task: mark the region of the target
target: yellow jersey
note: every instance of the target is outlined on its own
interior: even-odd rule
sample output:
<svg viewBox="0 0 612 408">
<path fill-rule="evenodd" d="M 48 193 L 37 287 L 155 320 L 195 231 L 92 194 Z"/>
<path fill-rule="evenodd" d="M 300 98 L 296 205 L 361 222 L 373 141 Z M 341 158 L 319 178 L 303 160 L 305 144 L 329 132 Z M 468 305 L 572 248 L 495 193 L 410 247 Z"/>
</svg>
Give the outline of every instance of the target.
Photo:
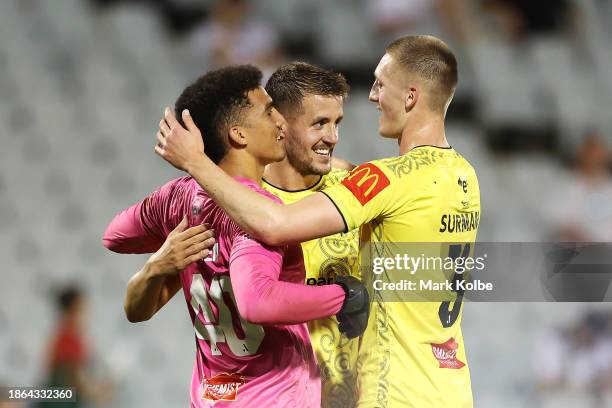
<svg viewBox="0 0 612 408">
<path fill-rule="evenodd" d="M 357 167 L 340 183 L 321 191 L 333 201 L 343 217 L 348 230 L 361 226 L 360 247 L 363 279 L 371 290 L 372 305 L 369 322 L 360 344 L 357 371 L 357 406 L 384 408 L 467 408 L 473 406 L 470 377 L 461 329 L 461 296 L 455 293 L 454 301 L 438 302 L 402 301 L 400 295 L 395 299 L 386 292 L 386 299 L 370 284 L 376 279 L 385 279 L 385 274 L 373 276 L 371 261 L 377 248 L 405 243 L 440 243 L 439 254 L 448 253 L 453 242 L 469 249 L 469 243 L 475 242 L 480 215 L 480 194 L 476 173 L 468 161 L 451 148 L 419 146 L 402 156 L 369 162 Z M 459 248 L 460 252 L 465 254 L 465 248 Z"/>
<path fill-rule="evenodd" d="M 350 339 L 340 335 L 335 317 L 308 322 L 311 341 L 321 370 L 322 384 L 321 396 L 323 408 L 350 407 L 355 406 L 356 363 L 358 352 L 358 339 Z M 303 252 L 306 272 L 306 284 L 319 285 L 333 283 L 336 275 L 352 275 L 360 279 L 358 254 L 359 230 L 354 229 L 348 232 L 312 240 L 301 244 Z M 348 174 L 347 170 L 333 168 L 330 173 L 321 177 L 317 183 L 308 189 L 296 191 L 286 191 L 263 180 L 263 188 L 279 197 L 285 204 L 290 204 L 325 188 L 338 184 Z"/>
</svg>

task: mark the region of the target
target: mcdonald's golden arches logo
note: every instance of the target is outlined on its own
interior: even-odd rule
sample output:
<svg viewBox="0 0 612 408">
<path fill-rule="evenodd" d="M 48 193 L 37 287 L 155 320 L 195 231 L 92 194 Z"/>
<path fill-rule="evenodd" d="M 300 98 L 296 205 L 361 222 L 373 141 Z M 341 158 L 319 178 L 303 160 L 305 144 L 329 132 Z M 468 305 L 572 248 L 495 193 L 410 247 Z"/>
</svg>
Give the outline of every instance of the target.
<svg viewBox="0 0 612 408">
<path fill-rule="evenodd" d="M 340 182 L 351 191 L 361 204 L 363 206 L 390 184 L 389 180 L 382 170 L 372 163 L 365 163 L 355 168 Z"/>
</svg>

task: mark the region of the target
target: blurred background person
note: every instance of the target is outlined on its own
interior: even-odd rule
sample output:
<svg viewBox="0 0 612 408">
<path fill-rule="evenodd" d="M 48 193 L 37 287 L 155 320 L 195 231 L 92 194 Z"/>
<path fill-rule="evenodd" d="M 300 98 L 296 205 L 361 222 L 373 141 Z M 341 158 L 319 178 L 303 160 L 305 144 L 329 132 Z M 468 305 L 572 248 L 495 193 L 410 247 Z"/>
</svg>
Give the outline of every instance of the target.
<svg viewBox="0 0 612 408">
<path fill-rule="evenodd" d="M 26 403 L 24 402 L 4 401 L 0 401 L 0 408 L 24 408 L 26 405 Z M 4 385 L 3 383 L 0 387 Z"/>
<path fill-rule="evenodd" d="M 380 45 L 384 46 L 395 39 L 407 35 L 418 35 L 427 34 L 460 40 L 464 40 L 474 27 L 470 25 L 470 21 L 466 13 L 465 2 L 454 0 L 367 0 L 368 15 L 375 32 L 379 37 Z"/>
<path fill-rule="evenodd" d="M 603 135 L 595 131 L 590 131 L 585 134 L 582 142 L 578 147 L 572 160 L 571 172 L 551 197 L 550 205 L 552 220 L 552 232 L 556 240 L 580 242 L 612 242 L 612 175 L 610 171 L 610 152 Z"/>
<path fill-rule="evenodd" d="M 578 398 L 589 399 L 600 406 L 607 406 L 604 401 L 607 394 L 612 391 L 612 340 L 610 336 L 609 317 L 609 312 L 599 311 L 590 311 L 574 322 L 570 322 L 559 328 L 547 331 L 534 341 L 532 360 L 534 376 L 534 392 L 540 405 L 549 406 Z"/>
<path fill-rule="evenodd" d="M 45 402 L 40 406 L 49 407 L 83 407 L 111 402 L 112 388 L 110 382 L 106 381 L 102 382 L 92 374 L 92 368 L 93 360 L 89 342 L 85 334 L 86 302 L 84 292 L 77 286 L 67 286 L 58 291 L 56 302 L 58 316 L 56 328 L 50 338 L 46 364 L 46 375 L 42 385 L 49 387 L 68 387 L 75 388 L 76 402 Z"/>
<path fill-rule="evenodd" d="M 212 7 L 210 15 L 193 34 L 192 41 L 192 48 L 196 62 L 201 62 L 206 69 L 216 69 L 228 65 L 253 64 L 259 67 L 264 74 L 264 81 L 284 60 L 279 34 L 275 28 L 264 20 L 257 18 L 252 12 L 253 4 L 248 0 L 219 0 Z M 197 63 L 201 70 L 202 65 Z"/>
</svg>

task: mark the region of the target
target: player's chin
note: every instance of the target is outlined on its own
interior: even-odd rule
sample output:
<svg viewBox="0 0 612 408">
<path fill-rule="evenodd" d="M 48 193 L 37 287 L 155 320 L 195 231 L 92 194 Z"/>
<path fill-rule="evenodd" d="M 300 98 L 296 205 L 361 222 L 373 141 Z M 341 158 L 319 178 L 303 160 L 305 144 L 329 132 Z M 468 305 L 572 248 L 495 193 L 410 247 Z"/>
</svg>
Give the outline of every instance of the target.
<svg viewBox="0 0 612 408">
<path fill-rule="evenodd" d="M 395 132 L 391 132 L 388 128 L 382 125 L 381 124 L 378 131 L 380 136 L 384 138 L 397 139 L 398 137 Z"/>
<path fill-rule="evenodd" d="M 286 155 L 285 149 L 283 147 L 280 151 L 276 151 L 272 159 L 273 162 L 279 162 L 285 159 Z"/>
<path fill-rule="evenodd" d="M 330 172 L 332 168 L 331 157 L 327 157 L 329 158 L 318 158 L 312 161 L 311 165 L 311 169 L 312 173 L 320 175 L 324 175 L 329 173 Z"/>
</svg>

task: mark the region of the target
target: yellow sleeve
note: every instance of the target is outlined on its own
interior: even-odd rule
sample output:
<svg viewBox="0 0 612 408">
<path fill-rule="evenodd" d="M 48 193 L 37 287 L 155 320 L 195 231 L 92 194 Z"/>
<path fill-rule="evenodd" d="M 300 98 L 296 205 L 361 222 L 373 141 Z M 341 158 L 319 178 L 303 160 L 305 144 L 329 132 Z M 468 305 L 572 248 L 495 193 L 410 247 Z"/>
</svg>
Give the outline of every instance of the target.
<svg viewBox="0 0 612 408">
<path fill-rule="evenodd" d="M 397 183 L 394 183 L 394 176 L 376 161 L 372 161 L 358 166 L 345 176 L 340 183 L 326 188 L 321 191 L 333 202 L 344 219 L 347 231 L 358 227 L 376 218 L 387 215 L 397 207 L 398 200 L 393 198 Z"/>
</svg>

